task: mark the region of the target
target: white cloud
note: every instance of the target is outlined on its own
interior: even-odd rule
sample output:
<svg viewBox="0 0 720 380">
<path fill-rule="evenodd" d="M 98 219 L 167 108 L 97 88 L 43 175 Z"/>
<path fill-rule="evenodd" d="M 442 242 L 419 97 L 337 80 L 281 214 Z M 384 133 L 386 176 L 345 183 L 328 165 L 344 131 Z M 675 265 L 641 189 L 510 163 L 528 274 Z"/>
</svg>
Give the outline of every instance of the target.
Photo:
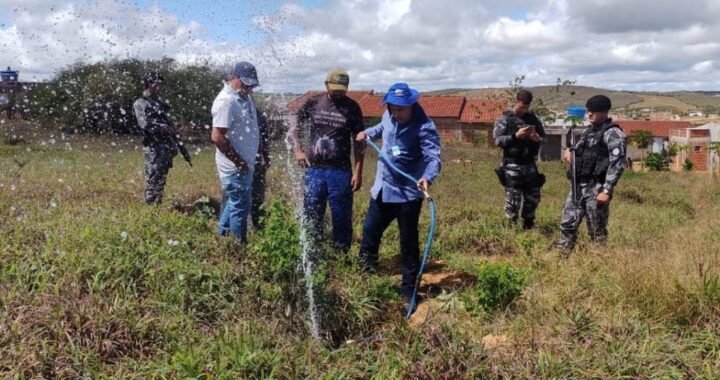
<svg viewBox="0 0 720 380">
<path fill-rule="evenodd" d="M 701 73 L 706 73 L 710 72 L 714 70 L 714 65 L 712 61 L 704 61 L 696 64 L 692 66 L 692 70 Z"/>
<path fill-rule="evenodd" d="M 425 90 L 455 87 L 503 86 L 516 76 L 526 74 L 528 84 L 553 83 L 557 77 L 577 79 L 580 84 L 619 88 L 659 90 L 685 87 L 712 89 L 720 82 L 720 73 L 714 64 L 720 57 L 720 44 L 715 36 L 720 35 L 720 2 L 709 0 L 689 0 L 681 4 L 667 0 L 509 0 L 502 2 L 469 0 L 328 0 L 316 7 L 305 9 L 291 0 L 276 13 L 248 19 L 268 37 L 264 42 L 243 44 L 213 41 L 206 37 L 206 25 L 180 19 L 156 6 L 143 10 L 117 1 L 70 2 L 59 0 L 27 0 L 22 3 L 0 0 L 0 9 L 11 16 L 9 25 L 0 29 L 0 65 L 20 68 L 22 79 L 47 78 L 55 71 L 78 61 L 92 62 L 104 59 L 130 57 L 155 59 L 167 56 L 186 63 L 202 63 L 226 66 L 239 59 L 256 62 L 264 89 L 302 91 L 309 88 L 321 88 L 326 71 L 337 65 L 350 71 L 352 87 L 383 89 L 395 81 L 406 81 Z"/>
<path fill-rule="evenodd" d="M 380 26 L 383 30 L 387 30 L 392 26 L 396 24 L 411 11 L 411 0 L 380 0 L 379 8 L 376 15 Z"/>
<path fill-rule="evenodd" d="M 483 34 L 486 41 L 498 47 L 519 48 L 523 48 L 531 50 L 544 49 L 561 44 L 565 36 L 556 27 L 545 24 L 539 20 L 526 21 L 524 20 L 515 20 L 505 17 L 503 17 L 488 26 Z"/>
</svg>

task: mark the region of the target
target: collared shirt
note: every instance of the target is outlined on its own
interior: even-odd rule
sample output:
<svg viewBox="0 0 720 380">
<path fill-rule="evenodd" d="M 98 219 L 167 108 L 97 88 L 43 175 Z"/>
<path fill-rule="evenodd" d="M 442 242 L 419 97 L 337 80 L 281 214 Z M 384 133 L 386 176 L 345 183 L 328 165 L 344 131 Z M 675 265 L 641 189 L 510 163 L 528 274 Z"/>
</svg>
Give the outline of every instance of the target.
<svg viewBox="0 0 720 380">
<path fill-rule="evenodd" d="M 229 129 L 226 135 L 233 148 L 248 165 L 252 172 L 258 151 L 260 135 L 257 112 L 253 100 L 249 95 L 241 96 L 226 83 L 216 98 L 212 106 L 213 128 Z M 237 173 L 237 166 L 216 148 L 216 166 L 220 177 L 226 177 Z"/>
<path fill-rule="evenodd" d="M 424 178 L 432 182 L 437 178 L 441 169 L 441 150 L 440 139 L 434 122 L 426 116 L 425 111 L 417 104 L 414 110 L 415 114 L 410 122 L 404 125 L 399 125 L 395 119 L 386 111 L 380 123 L 373 127 L 366 129 L 365 132 L 373 141 L 382 137 L 383 143 L 381 150 L 386 158 L 395 166 L 417 179 Z M 383 202 L 392 203 L 402 203 L 422 198 L 422 193 L 418 189 L 417 183 L 412 181 L 397 173 L 385 164 L 383 159 L 378 159 L 375 181 L 371 191 L 372 198 L 376 200 L 381 192 Z"/>
</svg>

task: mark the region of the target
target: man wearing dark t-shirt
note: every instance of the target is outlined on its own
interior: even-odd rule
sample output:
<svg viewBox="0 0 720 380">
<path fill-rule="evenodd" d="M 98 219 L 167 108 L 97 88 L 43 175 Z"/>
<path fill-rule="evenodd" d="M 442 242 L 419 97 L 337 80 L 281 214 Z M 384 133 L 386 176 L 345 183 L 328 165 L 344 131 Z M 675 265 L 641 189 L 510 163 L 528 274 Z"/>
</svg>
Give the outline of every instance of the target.
<svg viewBox="0 0 720 380">
<path fill-rule="evenodd" d="M 361 110 L 357 102 L 346 96 L 349 82 L 349 75 L 341 69 L 334 69 L 328 73 L 325 83 L 327 92 L 312 97 L 298 110 L 296 126 L 290 131 L 295 145 L 295 156 L 300 166 L 305 168 L 305 189 L 304 210 L 305 220 L 309 228 L 310 238 L 318 244 L 323 238 L 323 222 L 326 204 L 330 205 L 333 230 L 333 240 L 335 247 L 348 252 L 352 238 L 352 211 L 353 193 L 361 188 L 364 153 L 363 144 L 355 142 L 355 136 L 364 129 Z M 350 159 L 351 149 L 354 154 L 354 166 Z"/>
</svg>

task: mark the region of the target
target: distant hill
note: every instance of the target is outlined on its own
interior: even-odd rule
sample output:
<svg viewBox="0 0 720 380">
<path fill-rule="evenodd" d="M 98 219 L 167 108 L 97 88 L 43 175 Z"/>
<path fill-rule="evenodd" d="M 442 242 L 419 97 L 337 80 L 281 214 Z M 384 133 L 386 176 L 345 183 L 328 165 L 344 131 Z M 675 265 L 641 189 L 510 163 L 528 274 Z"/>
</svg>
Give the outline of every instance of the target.
<svg viewBox="0 0 720 380">
<path fill-rule="evenodd" d="M 691 110 L 709 107 L 720 109 L 720 91 L 692 91 L 658 92 L 617 91 L 585 86 L 571 86 L 563 87 L 559 93 L 556 86 L 538 86 L 528 88 L 537 98 L 541 98 L 546 102 L 548 107 L 556 109 L 562 109 L 572 104 L 583 104 L 590 96 L 602 94 L 611 98 L 614 109 L 624 108 L 635 109 L 651 108 L 657 111 L 664 111 L 687 112 Z M 440 95 L 457 95 L 472 98 L 505 97 L 509 88 L 456 89 L 450 89 L 430 92 L 427 94 Z"/>
</svg>

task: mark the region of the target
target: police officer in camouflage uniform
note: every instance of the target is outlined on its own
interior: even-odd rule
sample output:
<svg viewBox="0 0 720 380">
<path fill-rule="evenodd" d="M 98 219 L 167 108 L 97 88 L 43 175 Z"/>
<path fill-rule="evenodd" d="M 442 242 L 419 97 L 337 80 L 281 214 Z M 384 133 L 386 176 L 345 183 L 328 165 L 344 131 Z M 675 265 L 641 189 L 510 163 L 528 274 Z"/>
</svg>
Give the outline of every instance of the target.
<svg viewBox="0 0 720 380">
<path fill-rule="evenodd" d="M 144 173 L 146 181 L 146 188 L 144 197 L 147 204 L 158 204 L 162 202 L 164 188 L 169 170 L 172 166 L 173 159 L 178 153 L 177 144 L 173 137 L 178 131 L 169 114 L 169 106 L 159 99 L 163 78 L 156 71 L 144 74 L 142 80 L 144 87 L 143 95 L 134 102 L 133 109 L 139 125 L 143 132 L 144 160 Z"/>
<path fill-rule="evenodd" d="M 523 228 L 528 229 L 534 227 L 535 212 L 540 200 L 540 191 L 545 179 L 544 175 L 538 172 L 536 160 L 545 133 L 542 122 L 529 108 L 533 98 L 532 93 L 526 90 L 520 90 L 516 96 L 516 101 L 511 110 L 507 111 L 496 121 L 493 133 L 495 144 L 503 149 L 503 158 L 502 165 L 496 171 L 506 191 L 505 215 L 508 221 L 513 224 L 517 221 L 519 210 L 523 219 Z"/>
<path fill-rule="evenodd" d="M 583 218 L 587 218 L 588 234 L 593 241 L 605 243 L 608 235 L 607 227 L 609 215 L 609 206 L 613 192 L 627 164 L 626 157 L 626 137 L 621 128 L 608 117 L 608 113 L 611 108 L 611 102 L 608 97 L 601 95 L 590 97 L 586 104 L 591 125 L 584 130 L 579 141 L 564 151 L 563 161 L 571 163 L 571 149 L 575 150 L 575 171 L 577 187 L 576 192 L 578 199 L 574 200 L 570 191 L 561 218 L 561 237 L 558 243 L 558 248 L 567 253 L 574 248 L 577 237 L 578 228 Z"/>
</svg>

